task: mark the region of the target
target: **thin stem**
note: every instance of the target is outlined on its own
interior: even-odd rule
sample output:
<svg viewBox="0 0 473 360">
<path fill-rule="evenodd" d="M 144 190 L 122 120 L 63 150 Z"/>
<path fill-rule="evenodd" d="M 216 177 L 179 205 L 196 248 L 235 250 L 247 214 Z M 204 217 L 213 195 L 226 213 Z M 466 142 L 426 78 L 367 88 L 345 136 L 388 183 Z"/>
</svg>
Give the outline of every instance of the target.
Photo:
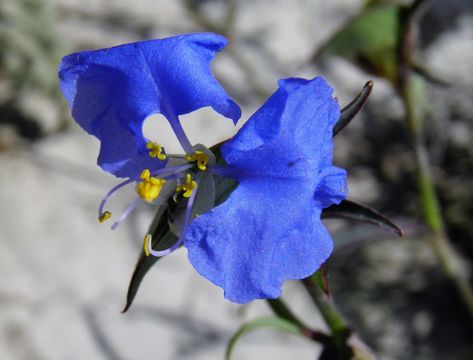
<svg viewBox="0 0 473 360">
<path fill-rule="evenodd" d="M 323 354 L 327 359 L 340 360 L 355 359 L 362 360 L 375 360 L 377 357 L 370 348 L 364 341 L 354 334 L 343 316 L 338 310 L 334 304 L 325 294 L 319 286 L 313 276 L 300 280 L 307 291 L 314 304 L 315 304 L 331 331 L 330 340 L 325 344 Z"/>
<path fill-rule="evenodd" d="M 283 301 L 282 299 L 278 298 L 276 299 L 267 299 L 266 301 L 269 306 L 275 314 L 279 317 L 289 321 L 299 327 L 300 331 L 306 337 L 316 342 L 323 344 L 327 344 L 332 340 L 330 336 L 322 332 L 315 330 L 311 329 L 303 323 L 300 319 L 296 317 Z"/>
<path fill-rule="evenodd" d="M 107 203 L 109 199 L 116 191 L 125 186 L 137 180 L 137 178 L 132 178 L 124 181 L 118 184 L 108 191 L 101 201 L 98 208 L 98 217 L 100 218 L 104 213 L 105 204 Z"/>
<path fill-rule="evenodd" d="M 121 224 L 136 207 L 141 202 L 141 198 L 139 197 L 137 197 L 125 210 L 116 221 L 112 224 L 111 229 L 114 230 Z"/>
<path fill-rule="evenodd" d="M 301 320 L 296 317 L 283 301 L 282 299 L 278 298 L 276 299 L 267 299 L 266 301 L 269 306 L 275 314 L 282 318 L 283 318 L 293 323 L 302 328 L 306 328 L 305 324 L 303 324 Z"/>
<path fill-rule="evenodd" d="M 473 291 L 469 283 L 468 275 L 462 269 L 463 259 L 454 249 L 451 244 L 446 233 L 441 211 L 432 176 L 426 149 L 422 143 L 419 129 L 418 128 L 419 121 L 415 109 L 415 105 L 407 89 L 410 84 L 411 79 L 408 79 L 402 90 L 402 96 L 405 109 L 408 126 L 413 140 L 414 152 L 417 170 L 418 189 L 420 193 L 422 208 L 427 225 L 430 231 L 429 242 L 444 272 L 452 282 L 465 305 L 471 318 L 473 319 Z"/>
<path fill-rule="evenodd" d="M 319 287 L 315 281 L 314 281 L 309 277 L 301 281 L 308 293 L 310 297 L 319 310 L 326 323 L 332 332 L 335 337 L 345 336 L 351 331 L 347 324 L 343 316 L 339 312 L 331 300 L 330 301 Z"/>
</svg>

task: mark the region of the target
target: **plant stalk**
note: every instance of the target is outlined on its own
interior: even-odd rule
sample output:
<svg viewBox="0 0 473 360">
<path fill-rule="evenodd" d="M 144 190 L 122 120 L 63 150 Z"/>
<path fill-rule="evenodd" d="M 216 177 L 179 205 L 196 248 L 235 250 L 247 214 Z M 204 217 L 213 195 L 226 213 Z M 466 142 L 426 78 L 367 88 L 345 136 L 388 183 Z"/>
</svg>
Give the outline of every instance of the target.
<svg viewBox="0 0 473 360">
<path fill-rule="evenodd" d="M 416 165 L 418 188 L 420 195 L 421 204 L 427 226 L 428 226 L 430 233 L 428 237 L 431 247 L 436 256 L 443 271 L 452 282 L 465 305 L 472 320 L 473 320 L 473 291 L 469 282 L 468 274 L 464 269 L 464 261 L 460 255 L 455 251 L 450 242 L 446 233 L 443 219 L 431 172 L 431 168 L 429 162 L 427 152 L 422 142 L 419 127 L 420 121 L 415 108 L 415 104 L 410 94 L 409 88 L 411 85 L 411 76 L 409 73 L 402 83 L 401 94 L 406 113 L 406 118 L 409 131 L 412 138 Z"/>
<path fill-rule="evenodd" d="M 403 24 L 400 35 L 398 63 L 398 82 L 397 87 L 404 106 L 408 130 L 411 136 L 416 165 L 418 188 L 420 195 L 421 204 L 426 223 L 429 229 L 430 233 L 428 238 L 432 249 L 436 256 L 442 269 L 455 287 L 473 321 L 473 290 L 469 282 L 469 275 L 464 266 L 464 259 L 453 248 L 447 236 L 438 198 L 435 188 L 428 156 L 422 138 L 422 118 L 419 114 L 413 94 L 415 70 L 412 66 L 417 37 L 417 21 L 422 13 L 431 2 L 427 0 L 416 0 L 406 14 L 405 18 L 401 20 Z"/>
<path fill-rule="evenodd" d="M 307 326 L 295 315 L 292 312 L 283 301 L 279 298 L 275 299 L 267 299 L 266 301 L 269 306 L 274 313 L 279 317 L 289 321 L 296 325 L 300 330 L 303 335 L 313 341 L 317 342 L 321 344 L 327 344 L 332 340 L 331 336 L 319 331 L 311 329 Z"/>
<path fill-rule="evenodd" d="M 310 297 L 319 310 L 323 318 L 327 325 L 330 329 L 334 337 L 346 336 L 351 331 L 342 315 L 339 312 L 331 300 L 330 301 L 320 288 L 315 281 L 310 277 L 300 280 L 307 291 Z"/>
</svg>

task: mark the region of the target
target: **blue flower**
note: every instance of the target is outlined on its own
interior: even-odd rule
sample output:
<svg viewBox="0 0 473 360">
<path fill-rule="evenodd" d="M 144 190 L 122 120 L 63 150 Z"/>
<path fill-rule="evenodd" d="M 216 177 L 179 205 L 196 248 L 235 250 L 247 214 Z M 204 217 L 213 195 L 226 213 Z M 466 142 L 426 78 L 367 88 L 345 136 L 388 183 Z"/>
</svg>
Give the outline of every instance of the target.
<svg viewBox="0 0 473 360">
<path fill-rule="evenodd" d="M 160 113 L 168 119 L 186 153 L 191 154 L 193 150 L 181 127 L 178 116 L 210 105 L 214 110 L 236 122 L 241 115 L 240 108 L 231 99 L 211 74 L 210 63 L 216 52 L 220 51 L 227 43 L 226 39 L 219 35 L 208 33 L 197 33 L 172 37 L 166 39 L 137 42 L 101 50 L 80 52 L 64 57 L 60 65 L 59 74 L 61 89 L 72 110 L 72 115 L 82 128 L 99 139 L 101 143 L 98 164 L 106 171 L 119 177 L 137 178 L 144 169 L 156 170 L 164 167 L 165 161 L 159 161 L 149 156 L 150 150 L 159 149 L 144 138 L 142 128 L 144 120 L 153 113 Z"/>
<path fill-rule="evenodd" d="M 213 173 L 235 178 L 239 183 L 237 188 L 224 203 L 195 219 L 189 226 L 185 235 L 185 244 L 190 262 L 199 273 L 224 290 L 226 298 L 234 302 L 243 303 L 260 298 L 275 298 L 280 295 L 282 283 L 288 279 L 301 279 L 312 274 L 328 259 L 333 247 L 331 238 L 320 219 L 322 209 L 343 200 L 347 196 L 346 171 L 332 165 L 332 129 L 339 117 L 340 111 L 336 100 L 332 98 L 333 89 L 321 78 L 306 80 L 293 78 L 279 81 L 279 88 L 230 141 L 224 144 L 221 150 L 228 168 L 211 167 Z"/>
<path fill-rule="evenodd" d="M 98 163 L 105 171 L 126 179 L 108 192 L 99 205 L 99 220 L 104 221 L 112 215 L 103 209 L 110 196 L 125 185 L 136 183 L 137 197 L 112 226 L 116 228 L 140 202 L 158 202 L 164 189 L 168 200 L 172 194 L 178 203 L 170 227 L 179 237 L 174 246 L 158 252 L 151 248 L 151 234 L 145 235 L 145 252 L 157 256 L 166 255 L 183 245 L 187 248 L 189 260 L 199 273 L 223 289 L 228 300 L 240 303 L 262 298 L 274 298 L 280 296 L 282 283 L 287 279 L 301 279 L 314 273 L 332 252 L 332 241 L 320 218 L 322 209 L 343 200 L 347 193 L 345 171 L 332 165 L 332 130 L 341 112 L 332 94 L 332 89 L 321 77 L 310 80 L 292 78 L 279 81 L 279 88 L 249 120 L 235 136 L 220 148 L 227 166 L 215 164 L 215 155 L 202 145 L 192 146 L 182 128 L 178 116 L 210 105 L 214 110 L 236 122 L 242 112 L 210 73 L 210 61 L 226 44 L 225 38 L 214 34 L 190 34 L 165 39 L 134 43 L 103 50 L 81 52 L 64 57 L 59 70 L 61 88 L 72 110 L 73 117 L 85 130 L 101 141 Z M 161 113 L 168 119 L 186 154 L 182 155 L 166 154 L 162 147 L 145 139 L 142 132 L 143 121 L 152 113 Z M 224 203 L 213 208 L 215 175 L 236 179 L 238 186 Z"/>
</svg>

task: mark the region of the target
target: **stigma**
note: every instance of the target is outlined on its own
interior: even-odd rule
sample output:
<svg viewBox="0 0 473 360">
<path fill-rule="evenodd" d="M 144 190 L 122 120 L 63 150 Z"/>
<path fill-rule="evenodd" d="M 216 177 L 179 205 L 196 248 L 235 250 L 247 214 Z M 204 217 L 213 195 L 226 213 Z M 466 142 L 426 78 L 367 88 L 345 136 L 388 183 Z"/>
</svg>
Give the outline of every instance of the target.
<svg viewBox="0 0 473 360">
<path fill-rule="evenodd" d="M 186 154 L 185 159 L 190 162 L 196 162 L 197 166 L 201 171 L 205 171 L 209 160 L 209 156 L 205 153 L 201 151 L 195 151 L 195 153 L 191 155 L 187 155 Z"/>
<path fill-rule="evenodd" d="M 164 184 L 167 180 L 154 177 L 151 176 L 148 168 L 142 171 L 140 176 L 141 182 L 137 186 L 137 191 L 139 196 L 147 202 L 151 202 L 158 197 Z"/>
<path fill-rule="evenodd" d="M 192 180 L 191 174 L 187 174 L 185 179 L 185 183 L 181 184 L 176 187 L 176 192 L 180 192 L 184 190 L 183 197 L 188 198 L 192 195 L 194 189 L 196 189 L 197 185 L 196 181 Z"/>
</svg>

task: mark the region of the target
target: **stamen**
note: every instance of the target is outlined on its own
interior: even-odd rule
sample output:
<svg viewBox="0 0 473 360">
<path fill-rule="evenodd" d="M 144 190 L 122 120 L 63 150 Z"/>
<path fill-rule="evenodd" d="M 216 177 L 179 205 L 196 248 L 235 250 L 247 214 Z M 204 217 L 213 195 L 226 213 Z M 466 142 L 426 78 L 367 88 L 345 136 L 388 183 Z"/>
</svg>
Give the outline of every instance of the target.
<svg viewBox="0 0 473 360">
<path fill-rule="evenodd" d="M 193 191 L 197 186 L 197 185 L 196 181 L 192 180 L 192 178 L 190 174 L 187 174 L 186 176 L 186 180 L 185 184 L 178 185 L 176 188 L 176 192 L 184 191 L 183 196 L 183 197 L 188 198 L 192 195 Z"/>
<path fill-rule="evenodd" d="M 147 201 L 147 202 L 151 202 L 158 197 L 161 190 L 166 181 L 165 179 L 155 178 L 157 177 L 151 177 L 149 169 L 144 169 L 140 176 L 143 181 L 137 185 L 137 191 L 140 197 Z"/>
<path fill-rule="evenodd" d="M 177 249 L 183 244 L 185 237 L 185 233 L 190 222 L 190 218 L 194 201 L 197 193 L 196 190 L 189 199 L 187 204 L 184 222 L 183 227 L 179 235 L 178 241 L 174 245 L 167 249 L 161 251 L 157 251 L 153 250 L 151 242 L 152 238 L 151 234 L 147 234 L 144 239 L 144 251 L 147 256 L 152 255 L 156 257 L 161 257 L 167 255 Z M 197 188 L 197 182 L 196 185 Z"/>
<path fill-rule="evenodd" d="M 185 159 L 190 162 L 197 162 L 197 166 L 200 170 L 205 171 L 208 163 L 209 157 L 207 154 L 201 151 L 195 151 L 195 153 L 191 155 L 187 155 L 186 154 Z"/>
<path fill-rule="evenodd" d="M 111 217 L 111 212 L 104 210 L 106 204 L 110 198 L 115 192 L 121 188 L 142 178 L 141 176 L 128 179 L 118 184 L 108 191 L 104 197 L 101 201 L 98 208 L 98 218 L 101 223 L 105 221 Z M 165 168 L 154 171 L 153 174 L 149 174 L 150 179 L 158 175 L 163 176 L 169 177 L 169 174 L 174 175 L 180 174 L 193 166 L 189 164 L 183 165 Z M 144 173 L 143 171 L 141 175 Z M 162 181 L 166 180 L 162 179 Z M 143 174 L 145 175 L 148 173 Z"/>
<path fill-rule="evenodd" d="M 147 234 L 144 238 L 144 243 L 143 245 L 144 251 L 146 255 L 147 256 L 151 255 L 155 257 L 161 257 L 169 254 L 178 248 L 182 245 L 182 241 L 178 240 L 174 245 L 167 249 L 159 251 L 156 251 L 152 249 L 152 238 L 151 234 Z"/>
<path fill-rule="evenodd" d="M 136 207 L 140 202 L 141 200 L 142 199 L 138 197 L 130 204 L 120 216 L 119 218 L 111 227 L 112 230 L 115 230 L 127 217 Z"/>
<path fill-rule="evenodd" d="M 131 183 L 136 181 L 135 177 L 124 181 L 115 186 L 110 190 L 108 191 L 102 200 L 99 206 L 98 211 L 98 218 L 100 223 L 104 222 L 106 220 L 111 217 L 111 213 L 108 211 L 104 211 L 104 208 L 106 203 L 113 193 L 114 193 L 119 189 Z"/>
<path fill-rule="evenodd" d="M 98 219 L 100 223 L 102 223 L 110 218 L 112 214 L 110 213 L 112 212 L 106 211 L 100 215 Z"/>
<path fill-rule="evenodd" d="M 160 160 L 164 160 L 166 159 L 166 155 L 163 152 L 163 147 L 155 142 L 149 141 L 146 145 L 147 149 L 149 149 L 149 156 L 153 158 L 157 158 Z"/>
<path fill-rule="evenodd" d="M 191 168 L 193 166 L 190 164 L 185 164 L 183 165 L 175 166 L 162 169 L 159 170 L 149 174 L 151 175 L 149 176 L 155 177 L 158 175 L 162 178 L 169 178 L 179 174 Z"/>
</svg>

